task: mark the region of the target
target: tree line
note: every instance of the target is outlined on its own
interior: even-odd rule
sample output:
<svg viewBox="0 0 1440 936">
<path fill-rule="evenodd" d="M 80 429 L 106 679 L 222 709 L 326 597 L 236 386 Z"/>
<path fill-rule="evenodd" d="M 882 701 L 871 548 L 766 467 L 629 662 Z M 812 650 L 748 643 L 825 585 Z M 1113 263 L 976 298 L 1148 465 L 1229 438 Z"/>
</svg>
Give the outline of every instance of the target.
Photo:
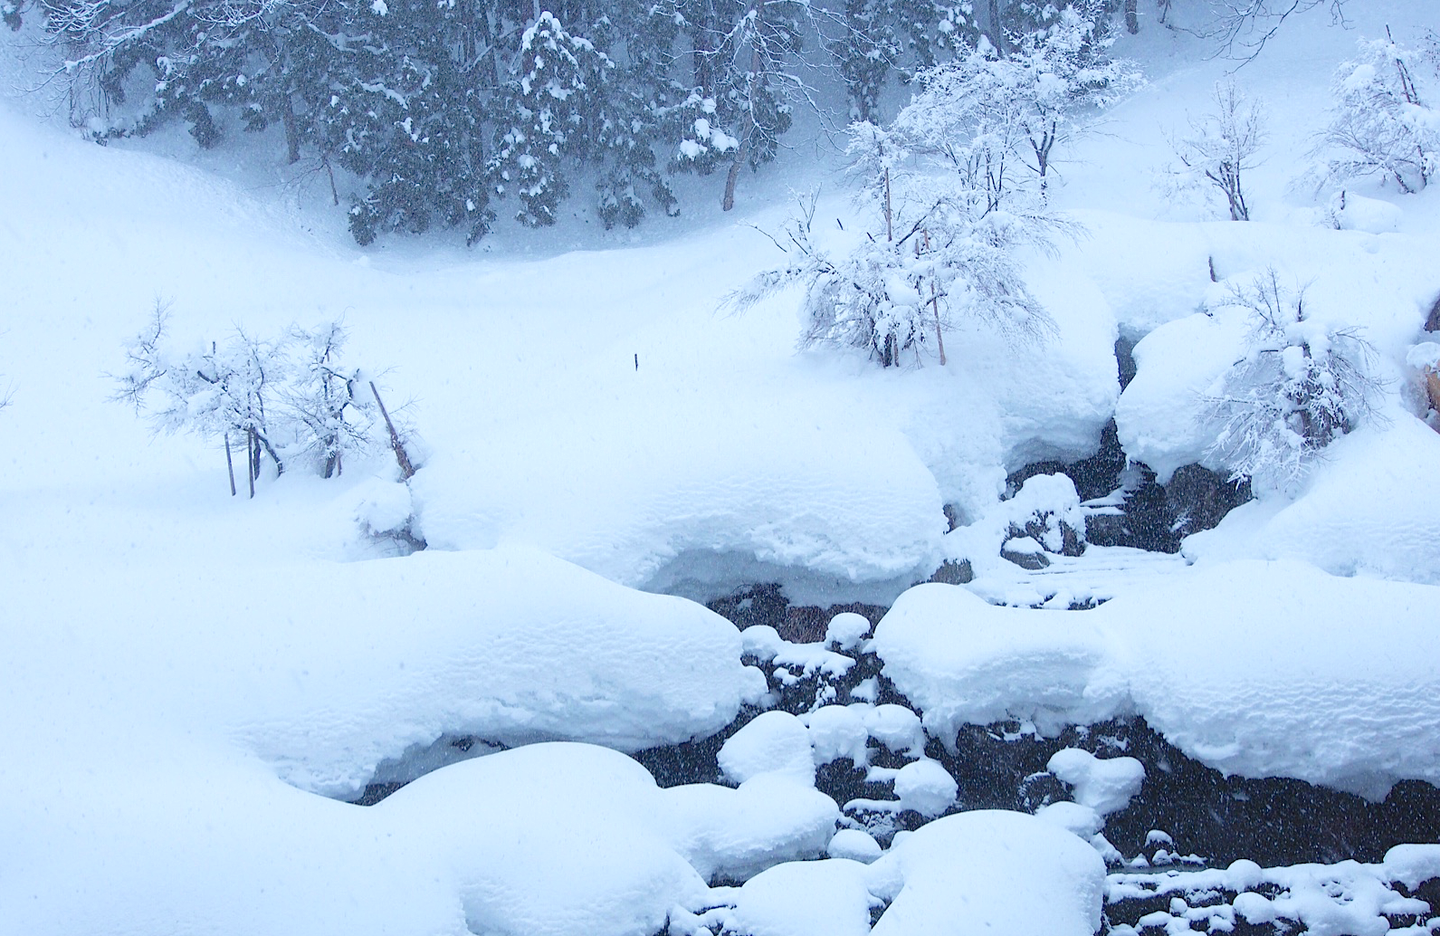
<svg viewBox="0 0 1440 936">
<path fill-rule="evenodd" d="M 673 172 L 714 173 L 723 181 L 723 204 L 731 206 L 740 176 L 773 159 L 798 107 L 814 107 L 838 81 L 845 88 L 848 112 L 823 114 L 833 126 L 877 119 L 884 89 L 938 63 L 971 53 L 981 41 L 1003 54 L 1066 8 L 1107 29 L 1122 0 L 984 0 L 557 0 L 230 0 L 5 0 L 0 12 L 14 29 L 33 16 L 60 56 L 55 78 L 70 83 L 74 120 L 99 140 L 144 133 L 180 120 L 201 147 L 219 146 L 237 129 L 274 132 L 285 162 L 309 160 L 329 175 L 335 203 L 347 192 L 350 230 L 362 245 L 384 232 L 459 226 L 472 243 L 485 235 L 502 209 L 530 227 L 553 224 L 563 202 L 587 188 L 605 225 L 635 226 L 649 213 L 677 214 L 679 202 L 669 180 Z"/>
</svg>

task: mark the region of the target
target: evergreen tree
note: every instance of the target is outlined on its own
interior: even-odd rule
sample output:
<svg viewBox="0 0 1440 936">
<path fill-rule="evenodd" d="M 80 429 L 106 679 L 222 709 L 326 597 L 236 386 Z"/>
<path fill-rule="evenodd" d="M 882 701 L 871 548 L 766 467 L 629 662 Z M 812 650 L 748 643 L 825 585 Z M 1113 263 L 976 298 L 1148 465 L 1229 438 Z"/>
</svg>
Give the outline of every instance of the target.
<svg viewBox="0 0 1440 936">
<path fill-rule="evenodd" d="M 533 228 L 554 224 L 559 203 L 569 192 L 566 163 L 585 159 L 604 144 L 601 136 L 606 127 L 603 104 L 614 63 L 588 39 L 570 34 L 550 12 L 544 12 L 524 31 L 520 46 L 521 65 L 518 76 L 506 85 L 499 109 L 501 117 L 496 133 L 495 152 L 490 168 L 497 194 L 515 194 L 521 204 L 516 219 Z"/>
<path fill-rule="evenodd" d="M 369 243 L 378 231 L 399 230 L 420 233 L 438 222 L 448 226 L 465 225 L 470 243 L 484 235 L 490 224 L 485 156 L 481 143 L 484 109 L 479 91 L 456 60 L 450 40 L 457 32 L 458 7 L 424 0 L 374 0 L 367 10 L 369 31 L 366 43 L 345 49 L 354 56 L 317 117 L 319 135 L 337 152 L 341 165 L 368 181 L 368 191 L 350 209 L 350 227 L 358 242 Z"/>
<path fill-rule="evenodd" d="M 807 6 L 797 0 L 691 0 L 681 8 L 689 26 L 696 81 L 695 104 L 701 111 L 682 142 L 677 167 L 706 174 L 722 163 L 728 165 L 722 208 L 731 210 L 739 172 L 747 165 L 754 169 L 775 158 L 780 137 L 791 127 L 793 100 L 806 94 L 806 81 L 790 69 L 792 56 L 800 50 Z"/>
</svg>

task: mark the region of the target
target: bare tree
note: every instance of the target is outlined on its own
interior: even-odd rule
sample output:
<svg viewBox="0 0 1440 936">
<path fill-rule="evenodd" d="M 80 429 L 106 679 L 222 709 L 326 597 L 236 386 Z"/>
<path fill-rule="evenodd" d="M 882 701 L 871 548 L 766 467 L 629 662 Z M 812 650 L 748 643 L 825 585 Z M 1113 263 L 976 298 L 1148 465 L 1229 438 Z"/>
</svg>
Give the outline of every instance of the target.
<svg viewBox="0 0 1440 936">
<path fill-rule="evenodd" d="M 175 350 L 168 336 L 168 309 L 158 302 L 144 331 L 127 346 L 127 369 L 114 377 L 119 385 L 114 398 L 130 404 L 160 432 L 188 432 L 224 442 L 228 465 L 234 442 L 241 442 L 246 452 L 251 497 L 266 457 L 274 464 L 276 474 L 283 474 L 289 461 L 311 462 L 326 479 L 341 474 L 346 456 L 375 448 L 375 409 L 363 394 L 366 378 L 339 361 L 347 337 L 340 323 L 328 323 L 313 331 L 293 328 L 276 340 L 257 339 L 239 327 L 225 340 L 189 353 Z"/>
<path fill-rule="evenodd" d="M 1329 161 L 1324 172 L 1326 179 L 1341 183 L 1358 176 L 1376 175 L 1393 180 L 1404 193 L 1421 191 L 1440 170 L 1440 113 L 1421 91 L 1426 89 L 1422 51 L 1393 41 L 1388 32 L 1385 41 L 1360 41 L 1360 56 L 1339 66 L 1332 84 L 1334 103 L 1331 123 L 1324 132 L 1320 146 L 1336 147 L 1345 155 Z"/>
<path fill-rule="evenodd" d="M 1211 15 L 1203 24 L 1187 31 L 1214 42 L 1220 54 L 1248 63 L 1261 53 L 1286 22 L 1294 16 L 1322 7 L 1327 9 L 1334 24 L 1346 25 L 1345 15 L 1346 0 L 1215 0 L 1210 4 Z M 1159 0 L 1162 10 L 1168 13 L 1173 0 Z"/>
<path fill-rule="evenodd" d="M 1187 195 L 1214 190 L 1224 195 L 1231 221 L 1250 221 L 1250 210 L 1243 188 L 1243 175 L 1257 165 L 1256 153 L 1266 140 L 1263 106 L 1243 95 L 1232 78 L 1216 84 L 1213 95 L 1213 109 L 1198 119 L 1190 118 L 1190 134 L 1169 141 L 1177 161 L 1165 168 L 1161 183 L 1162 188 L 1176 195 Z"/>
</svg>

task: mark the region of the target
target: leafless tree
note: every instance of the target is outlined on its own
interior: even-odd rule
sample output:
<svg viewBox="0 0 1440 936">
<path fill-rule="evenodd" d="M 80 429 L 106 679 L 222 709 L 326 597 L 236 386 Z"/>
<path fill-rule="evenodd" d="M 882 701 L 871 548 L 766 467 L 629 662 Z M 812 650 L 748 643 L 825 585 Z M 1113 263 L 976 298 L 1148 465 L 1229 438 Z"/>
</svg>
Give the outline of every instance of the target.
<svg viewBox="0 0 1440 936">
<path fill-rule="evenodd" d="M 1165 168 L 1161 183 L 1162 188 L 1177 195 L 1216 190 L 1225 196 L 1230 218 L 1235 221 L 1250 221 L 1250 210 L 1243 188 L 1244 174 L 1258 165 L 1256 155 L 1266 139 L 1263 107 L 1243 94 L 1232 79 L 1216 84 L 1213 95 L 1213 108 L 1199 119 L 1190 118 L 1190 134 L 1170 140 L 1176 161 Z"/>
</svg>

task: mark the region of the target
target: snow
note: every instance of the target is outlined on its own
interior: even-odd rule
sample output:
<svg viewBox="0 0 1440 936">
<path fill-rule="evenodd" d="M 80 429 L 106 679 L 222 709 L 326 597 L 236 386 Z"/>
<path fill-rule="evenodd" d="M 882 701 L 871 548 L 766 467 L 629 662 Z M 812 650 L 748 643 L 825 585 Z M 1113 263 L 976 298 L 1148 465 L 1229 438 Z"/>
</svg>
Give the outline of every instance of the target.
<svg viewBox="0 0 1440 936">
<path fill-rule="evenodd" d="M 449 736 L 474 736 L 510 744 L 554 738 L 594 741 L 627 750 L 714 733 L 765 690 L 762 674 L 739 663 L 739 635 L 728 621 L 684 600 L 637 593 L 532 550 L 491 552 L 427 553 L 402 562 L 298 563 L 265 571 L 266 588 L 252 592 L 250 571 L 192 570 L 182 589 L 168 569 L 86 570 L 55 568 L 47 575 L 16 569 L 7 590 L 6 636 L 16 656 L 3 690 L 9 711 L 32 716 L 13 730 L 46 748 L 97 719 L 143 723 L 163 711 L 167 728 L 225 740 L 257 757 L 295 786 L 328 795 L 357 794 L 380 763 Z M 78 681 L 57 698 L 50 687 Z"/>
<path fill-rule="evenodd" d="M 1142 927 L 1188 927 L 1191 922 L 1209 922 L 1210 928 L 1231 929 L 1238 918 L 1251 924 L 1301 925 L 1307 932 L 1335 936 L 1379 936 L 1394 931 L 1387 917 L 1426 913 L 1426 902 L 1397 893 L 1390 884 L 1397 881 L 1413 888 L 1417 873 L 1433 873 L 1440 858 L 1440 845 L 1402 845 L 1391 849 L 1380 864 L 1364 864 L 1351 860 L 1329 865 L 1310 864 L 1264 869 L 1247 859 L 1234 862 L 1229 867 L 1160 875 L 1113 875 L 1107 883 L 1107 901 L 1171 895 L 1168 911 L 1158 911 L 1141 918 Z M 1227 902 L 1222 892 L 1237 892 Z M 1425 932 L 1429 929 L 1417 925 L 1416 932 Z M 1255 891 L 1265 887 L 1269 896 Z"/>
<path fill-rule="evenodd" d="M 866 888 L 867 868 L 863 863 L 843 858 L 834 858 L 826 860 L 779 865 L 751 878 L 740 890 L 729 929 L 748 936 L 864 936 L 869 933 L 871 908 L 882 905 Z"/>
<path fill-rule="evenodd" d="M 739 785 L 758 775 L 774 772 L 797 776 L 808 782 L 814 781 L 815 764 L 812 758 L 811 737 L 804 723 L 794 715 L 781 711 L 769 711 L 756 716 L 725 742 L 718 754 L 718 763 L 726 778 Z"/>
<path fill-rule="evenodd" d="M 1274 498 L 1245 504 L 1228 515 L 1218 528 L 1188 537 L 1182 548 L 1192 558 L 1292 558 L 1306 561 L 1337 575 L 1363 575 L 1440 585 L 1440 492 L 1432 481 L 1440 461 L 1440 435 L 1403 412 L 1390 418 L 1387 425 L 1365 427 L 1332 443 L 1302 496 L 1292 502 Z"/>
<path fill-rule="evenodd" d="M 868 618 L 853 612 L 843 612 L 832 617 L 828 624 L 825 638 L 826 644 L 835 644 L 841 652 L 853 649 L 869 634 L 872 628 Z M 1440 348 L 1437 348 L 1437 355 L 1440 355 Z"/>
<path fill-rule="evenodd" d="M 1439 782 L 1440 437 L 1418 418 L 1414 373 L 1440 355 L 1419 329 L 1436 298 L 1437 191 L 1406 197 L 1373 180 L 1310 198 L 1293 162 L 1323 124 L 1327 78 L 1356 36 L 1299 14 L 1240 76 L 1270 103 L 1270 139 L 1250 180 L 1254 223 L 1221 222 L 1152 190 L 1166 142 L 1229 67 L 1145 12 L 1145 29 L 1116 48 L 1148 65 L 1153 79 L 1076 146 L 1051 194 L 1084 233 L 1023 261 L 1029 286 L 1057 325 L 1051 340 L 1015 345 L 962 322 L 947 338 L 948 366 L 929 359 L 885 372 L 845 353 L 795 353 L 798 296 L 781 294 L 740 315 L 717 313 L 729 293 L 783 257 L 749 225 L 775 233 L 818 167 L 796 147 L 742 198 L 740 225 L 711 207 L 638 233 L 601 231 L 581 211 L 545 233 L 510 231 L 470 253 L 441 238 L 391 239 L 366 252 L 352 246 L 325 184 L 276 167 L 238 168 L 234 151 L 199 152 L 182 132 L 102 147 L 84 142 L 38 99 L 0 101 L 0 449 L 0 639 L 7 650 L 0 692 L 0 824 L 11 856 L 0 879 L 0 934 L 487 933 L 499 936 L 696 936 L 701 920 L 752 936 L 865 933 L 886 900 L 876 935 L 999 931 L 1089 936 L 1100 922 L 1104 814 L 1122 808 L 1144 780 L 1134 761 L 1065 751 L 1048 765 L 1076 797 L 1029 816 L 981 811 L 942 816 L 882 847 L 814 785 L 816 766 L 846 759 L 895 791 L 875 808 L 941 815 L 956 805 L 956 782 L 924 750 L 967 724 L 1014 718 L 1041 732 L 1137 713 L 1181 750 L 1230 775 L 1296 777 L 1378 798 L 1400 778 Z M 1127 456 L 1165 477 L 1204 456 L 1214 438 L 1201 399 L 1243 351 L 1246 323 L 1226 297 L 1270 267 L 1305 292 L 1314 328 L 1356 326 L 1373 346 L 1385 393 L 1376 418 L 1334 443 L 1292 496 L 1266 494 L 1164 558 L 1090 546 L 1081 558 L 1053 555 L 1059 520 L 1083 532 L 1085 511 L 1069 479 L 1041 474 L 1004 500 L 1006 474 L 1034 461 L 1089 456 L 1112 415 Z M 375 375 L 422 467 L 406 485 L 386 450 L 348 461 L 340 480 L 264 473 L 254 499 L 229 497 L 220 448 L 190 437 L 156 437 L 112 399 L 126 341 L 160 299 L 183 346 L 344 319 L 354 362 Z M 1176 872 L 1147 927 L 1291 919 L 1319 933 L 1383 932 L 1383 913 L 1414 911 L 1396 890 L 1440 875 L 1438 846 L 1413 843 L 1370 865 Z M 761 664 L 785 681 L 844 677 L 867 648 L 919 713 L 888 701 L 874 678 L 802 716 L 763 711 L 721 748 L 726 781 L 664 788 L 622 752 L 715 735 L 749 706 L 771 705 Z M 691 600 L 776 581 L 796 603 L 896 602 L 869 640 L 865 617 L 837 614 L 820 644 L 794 645 L 766 626 L 743 632 Z M 1363 35 L 1416 35 L 1425 13 L 1406 0 L 1347 6 Z M 819 198 L 816 240 L 841 245 L 863 230 L 844 190 Z M 999 558 L 1012 530 L 1039 517 L 1050 568 L 1029 573 Z M 7 32 L 0 57 L 5 88 L 28 86 L 25 54 Z M 977 577 L 969 588 L 923 583 L 943 560 L 966 558 Z M 373 782 L 412 782 L 370 809 L 345 803 Z M 1121 394 L 1113 348 L 1135 340 L 1136 378 Z M 1192 888 L 1244 891 L 1218 908 L 1186 903 Z M 740 143 L 700 120 L 696 134 L 720 153 Z M 399 530 L 427 540 L 425 552 L 400 557 Z M 1072 600 L 1109 600 L 1091 612 L 1058 611 Z M 874 742 L 906 763 L 877 768 Z M 1110 885 L 1154 890 L 1155 874 Z"/>
<path fill-rule="evenodd" d="M 778 772 L 766 772 L 753 777 L 734 789 L 708 784 L 681 786 L 669 790 L 675 816 L 672 837 L 677 849 L 705 879 L 719 876 L 742 881 L 780 862 L 815 859 L 825 852 L 841 815 L 833 799 L 815 789 L 810 780 Z"/>
<path fill-rule="evenodd" d="M 846 858 L 865 863 L 873 862 L 881 856 L 882 850 L 878 842 L 868 833 L 862 830 L 846 828 L 838 830 L 832 838 L 827 850 L 827 855 L 832 858 Z"/>
<path fill-rule="evenodd" d="M 906 764 L 896 770 L 894 776 L 894 790 L 897 801 L 896 808 L 900 810 L 912 810 L 928 818 L 939 816 L 953 806 L 957 798 L 958 786 L 956 782 L 938 761 L 923 758 Z"/>
<path fill-rule="evenodd" d="M 855 766 L 865 766 L 869 761 L 868 744 L 870 734 L 866 724 L 866 714 L 872 708 L 862 704 L 848 705 L 824 705 L 804 716 L 816 765 L 826 764 L 845 757 Z"/>
</svg>

